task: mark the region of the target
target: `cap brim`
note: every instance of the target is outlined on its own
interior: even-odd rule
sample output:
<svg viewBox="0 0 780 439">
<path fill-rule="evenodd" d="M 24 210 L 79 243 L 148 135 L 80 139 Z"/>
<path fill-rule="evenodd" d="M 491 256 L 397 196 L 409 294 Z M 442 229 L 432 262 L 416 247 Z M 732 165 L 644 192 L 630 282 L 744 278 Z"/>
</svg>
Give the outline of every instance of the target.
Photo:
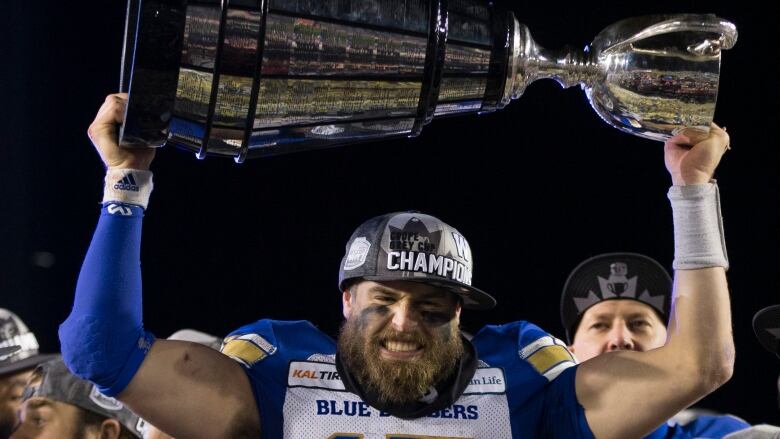
<svg viewBox="0 0 780 439">
<path fill-rule="evenodd" d="M 497 303 L 496 299 L 487 293 L 479 289 L 472 286 L 465 285 L 459 282 L 446 279 L 416 278 L 402 275 L 396 276 L 380 275 L 382 276 L 363 276 L 359 279 L 382 282 L 383 281 L 407 281 L 423 283 L 434 285 L 448 290 L 461 297 L 463 304 L 463 308 L 477 310 L 488 310 L 494 308 Z"/>
<path fill-rule="evenodd" d="M 59 357 L 59 354 L 38 354 L 27 358 L 15 361 L 7 360 L 0 363 L 0 375 L 3 375 L 12 373 L 27 369 L 33 368 L 42 363 Z"/>
</svg>

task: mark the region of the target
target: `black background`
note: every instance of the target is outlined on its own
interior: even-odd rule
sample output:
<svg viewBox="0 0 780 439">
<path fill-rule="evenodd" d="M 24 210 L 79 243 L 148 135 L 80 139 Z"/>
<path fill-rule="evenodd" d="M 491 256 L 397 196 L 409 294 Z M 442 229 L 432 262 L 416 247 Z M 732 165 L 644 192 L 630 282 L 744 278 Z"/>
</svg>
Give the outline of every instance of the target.
<svg viewBox="0 0 780 439">
<path fill-rule="evenodd" d="M 500 300 L 494 311 L 464 313 L 464 328 L 473 332 L 484 324 L 527 319 L 562 337 L 558 314 L 559 294 L 567 273 L 582 259 L 606 251 L 644 252 L 670 267 L 673 251 L 670 210 L 665 196 L 670 180 L 663 166 L 662 144 L 626 135 L 605 125 L 591 109 L 579 87 L 563 90 L 552 80 L 533 83 L 522 98 L 494 114 L 436 120 L 418 138 L 365 144 L 249 161 L 240 166 L 227 159 L 196 160 L 192 154 L 170 148 L 160 149 L 154 166 L 156 187 L 145 221 L 143 252 L 145 325 L 161 337 L 186 326 L 221 335 L 260 317 L 313 320 L 326 332 L 335 334 L 341 319 L 337 274 L 345 243 L 354 227 L 368 217 L 394 210 L 416 209 L 439 216 L 467 235 L 476 260 L 474 283 Z M 2 4 L 2 130 L 0 145 L 0 306 L 15 310 L 35 331 L 45 351 L 58 350 L 56 327 L 68 315 L 78 270 L 98 216 L 103 169 L 84 133 L 105 95 L 117 90 L 125 9 L 123 2 L 9 2 Z M 741 32 L 735 49 L 724 53 L 716 122 L 728 127 L 733 146 L 718 170 L 728 241 L 737 360 L 734 378 L 700 405 L 739 415 L 752 423 L 780 423 L 776 386 L 780 361 L 760 347 L 751 330 L 751 318 L 761 307 L 780 302 L 776 262 L 778 237 L 777 116 L 775 17 L 746 2 L 705 1 L 607 2 L 547 2 L 498 2 L 514 11 L 543 47 L 584 46 L 606 25 L 625 17 L 660 12 L 712 12 L 733 21 Z"/>
</svg>

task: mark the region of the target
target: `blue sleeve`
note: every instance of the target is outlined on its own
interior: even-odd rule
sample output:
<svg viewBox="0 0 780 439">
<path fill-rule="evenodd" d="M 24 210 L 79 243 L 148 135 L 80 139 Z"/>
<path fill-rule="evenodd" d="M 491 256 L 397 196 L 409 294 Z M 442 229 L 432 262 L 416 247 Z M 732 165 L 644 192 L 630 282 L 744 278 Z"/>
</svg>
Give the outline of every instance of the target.
<svg viewBox="0 0 780 439">
<path fill-rule="evenodd" d="M 116 396 L 127 386 L 138 369 L 154 340 L 153 336 L 145 331 L 142 322 L 142 290 L 140 260 L 140 249 L 143 209 L 137 206 L 112 203 L 103 206 L 98 224 L 78 277 L 74 305 L 71 313 L 59 328 L 59 334 L 63 358 L 73 374 L 96 384 L 101 392 L 109 396 Z"/>
<path fill-rule="evenodd" d="M 699 415 L 694 419 L 684 424 L 676 423 L 673 417 L 671 421 L 661 425 L 658 429 L 647 435 L 644 439 L 666 439 L 721 438 L 731 433 L 743 430 L 750 427 L 746 422 L 732 415 Z"/>
<path fill-rule="evenodd" d="M 584 409 L 579 403 L 576 397 L 575 379 L 578 365 L 567 369 L 560 373 L 545 389 L 540 432 L 545 432 L 545 437 L 558 438 L 572 438 L 595 439 L 591 431 L 585 416 Z"/>
<path fill-rule="evenodd" d="M 734 416 L 728 415 L 701 415 L 693 421 L 685 426 L 685 429 L 689 431 L 691 437 L 722 437 L 728 434 L 748 428 L 750 425 L 744 421 Z"/>
</svg>

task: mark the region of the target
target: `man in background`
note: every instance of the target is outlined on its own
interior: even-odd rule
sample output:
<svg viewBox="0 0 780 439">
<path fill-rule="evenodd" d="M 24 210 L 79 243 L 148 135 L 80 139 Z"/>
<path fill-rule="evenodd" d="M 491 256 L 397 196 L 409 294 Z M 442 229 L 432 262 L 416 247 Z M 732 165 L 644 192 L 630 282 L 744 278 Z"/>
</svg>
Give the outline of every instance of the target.
<svg viewBox="0 0 780 439">
<path fill-rule="evenodd" d="M 33 369 L 39 364 L 56 357 L 56 355 L 46 354 L 40 354 L 38 342 L 35 336 L 16 314 L 6 309 L 0 308 L 0 439 L 7 439 L 18 423 L 17 415 L 21 402 L 23 389 Z"/>
<path fill-rule="evenodd" d="M 570 350 L 580 362 L 615 351 L 630 350 L 642 352 L 661 347 L 666 343 L 668 322 L 672 298 L 672 279 L 666 270 L 652 258 L 637 253 L 609 253 L 595 256 L 579 264 L 570 274 L 564 286 L 561 301 L 561 317 Z M 688 409 L 681 412 L 646 437 L 654 439 L 669 438 L 720 438 L 727 434 L 747 428 L 749 424 L 731 415 L 722 415 L 704 410 Z"/>
<path fill-rule="evenodd" d="M 32 371 L 30 380 L 24 391 L 20 414 L 21 423 L 12 435 L 11 439 L 64 439 L 68 438 L 89 439 L 139 439 L 143 438 L 144 422 L 120 402 L 102 394 L 90 383 L 80 379 L 70 373 L 61 359 L 55 359 L 40 365 Z"/>
</svg>

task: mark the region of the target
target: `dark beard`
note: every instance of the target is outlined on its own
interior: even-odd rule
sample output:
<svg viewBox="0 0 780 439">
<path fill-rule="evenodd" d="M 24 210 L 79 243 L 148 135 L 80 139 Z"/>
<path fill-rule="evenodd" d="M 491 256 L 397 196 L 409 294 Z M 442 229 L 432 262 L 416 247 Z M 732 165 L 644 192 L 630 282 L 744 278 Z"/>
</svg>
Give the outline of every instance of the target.
<svg viewBox="0 0 780 439">
<path fill-rule="evenodd" d="M 360 319 L 349 319 L 343 323 L 338 340 L 339 355 L 350 372 L 364 389 L 379 395 L 381 401 L 399 405 L 417 401 L 428 392 L 431 387 L 448 378 L 454 371 L 464 351 L 463 345 L 456 323 L 450 322 L 435 329 L 436 334 L 426 335 L 420 331 L 412 332 L 399 332 L 388 328 L 375 335 L 368 335 Z M 382 359 L 380 352 L 381 343 L 387 339 L 415 343 L 423 347 L 422 357 L 409 361 L 398 361 Z"/>
</svg>

